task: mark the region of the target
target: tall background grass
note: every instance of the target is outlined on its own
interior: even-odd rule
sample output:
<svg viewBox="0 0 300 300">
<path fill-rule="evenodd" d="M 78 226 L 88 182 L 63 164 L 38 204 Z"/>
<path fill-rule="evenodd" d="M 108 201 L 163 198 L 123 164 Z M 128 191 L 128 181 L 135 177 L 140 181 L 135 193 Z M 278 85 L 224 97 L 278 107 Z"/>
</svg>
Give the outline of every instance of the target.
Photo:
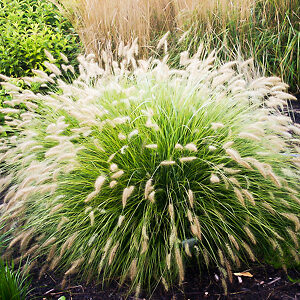
<svg viewBox="0 0 300 300">
<path fill-rule="evenodd" d="M 299 8 L 298 1 L 292 0 L 269 0 L 265 1 L 257 0 L 217 0 L 207 1 L 185 0 L 162 0 L 146 1 L 128 0 L 124 1 L 71 0 L 52 0 L 71 21 L 79 34 L 87 53 L 93 53 L 100 57 L 101 47 L 109 42 L 113 50 L 120 40 L 127 43 L 138 37 L 140 47 L 140 56 L 156 53 L 160 54 L 156 48 L 157 42 L 165 32 L 170 31 L 169 41 L 171 41 L 170 58 L 174 64 L 178 66 L 178 55 L 184 49 L 188 48 L 191 53 L 196 52 L 200 41 L 204 41 L 208 50 L 219 49 L 223 58 L 227 59 L 239 53 L 246 57 L 254 57 L 259 65 L 266 69 L 267 73 L 281 76 L 283 80 L 290 84 L 292 93 L 299 91 Z M 184 32 L 188 32 L 185 38 L 180 38 Z M 182 46 L 178 41 L 183 41 Z"/>
</svg>

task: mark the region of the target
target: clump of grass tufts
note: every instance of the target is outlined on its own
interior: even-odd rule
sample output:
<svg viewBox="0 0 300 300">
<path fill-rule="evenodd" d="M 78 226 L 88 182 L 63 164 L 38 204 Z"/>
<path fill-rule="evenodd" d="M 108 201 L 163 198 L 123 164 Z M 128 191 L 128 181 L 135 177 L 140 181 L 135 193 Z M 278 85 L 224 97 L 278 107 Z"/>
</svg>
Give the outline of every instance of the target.
<svg viewBox="0 0 300 300">
<path fill-rule="evenodd" d="M 28 276 L 23 273 L 20 268 L 14 270 L 14 264 L 10 265 L 8 263 L 4 263 L 0 258 L 0 299 L 3 300 L 7 299 L 14 300 L 24 300 L 28 292 L 29 287 Z"/>
<path fill-rule="evenodd" d="M 150 288 L 160 280 L 167 290 L 175 281 L 183 283 L 186 267 L 196 263 L 200 269 L 218 267 L 223 277 L 222 282 L 232 279 L 232 269 L 239 269 L 242 264 L 252 261 L 271 261 L 284 267 L 298 262 L 299 227 L 300 127 L 292 122 L 290 118 L 281 114 L 280 110 L 292 96 L 285 92 L 287 86 L 276 77 L 259 77 L 254 69 L 252 60 L 228 62 L 219 66 L 215 62 L 215 53 L 207 55 L 199 50 L 198 55 L 191 58 L 184 52 L 181 56 L 182 69 L 170 69 L 164 60 L 136 61 L 133 55 L 137 45 L 125 48 L 125 58 L 120 63 L 108 60 L 109 55 L 103 52 L 103 69 L 94 64 L 93 56 L 80 57 L 80 76 L 71 84 L 60 79 L 61 71 L 50 64 L 46 64 L 55 73 L 49 78 L 42 74 L 40 80 L 55 80 L 59 84 L 60 92 L 43 95 L 12 87 L 12 108 L 1 110 L 10 126 L 16 127 L 15 136 L 3 139 L 1 173 L 10 175 L 2 178 L 2 184 L 10 186 L 1 206 L 2 217 L 13 227 L 18 225 L 8 248 L 19 246 L 20 258 L 46 256 L 41 273 L 48 269 L 64 273 L 64 283 L 69 275 L 78 274 L 87 280 L 95 278 L 106 282 L 116 278 L 121 284 L 129 278 L 133 289 Z M 21 102 L 29 110 L 25 113 L 19 113 L 18 106 Z"/>
</svg>

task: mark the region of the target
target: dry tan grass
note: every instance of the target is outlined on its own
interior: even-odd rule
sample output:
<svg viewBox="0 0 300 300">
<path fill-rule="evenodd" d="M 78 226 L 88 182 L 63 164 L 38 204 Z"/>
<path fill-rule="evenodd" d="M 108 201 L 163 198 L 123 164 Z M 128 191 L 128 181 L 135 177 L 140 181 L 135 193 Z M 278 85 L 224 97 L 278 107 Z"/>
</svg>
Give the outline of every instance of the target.
<svg viewBox="0 0 300 300">
<path fill-rule="evenodd" d="M 83 43 L 87 53 L 99 54 L 100 45 L 106 44 L 109 40 L 113 46 L 117 44 L 121 41 L 127 43 L 138 37 L 142 52 L 147 52 L 147 48 L 150 44 L 150 41 L 168 31 L 183 31 L 187 29 L 189 22 L 193 17 L 206 23 L 208 27 L 212 27 L 216 18 L 218 23 L 225 23 L 230 19 L 236 18 L 239 22 L 246 22 L 253 11 L 254 6 L 263 0 L 152 0 L 49 0 L 59 7 L 62 11 L 71 21 L 77 30 Z M 292 4 L 295 0 L 269 0 L 263 1 L 267 15 L 268 4 L 272 3 L 278 7 L 278 11 Z"/>
</svg>

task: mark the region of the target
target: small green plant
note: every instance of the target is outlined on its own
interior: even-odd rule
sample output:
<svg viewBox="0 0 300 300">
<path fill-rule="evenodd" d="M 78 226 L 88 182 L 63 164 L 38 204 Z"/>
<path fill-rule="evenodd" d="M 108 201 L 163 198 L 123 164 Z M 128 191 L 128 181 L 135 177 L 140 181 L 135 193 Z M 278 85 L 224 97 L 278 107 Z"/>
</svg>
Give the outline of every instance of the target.
<svg viewBox="0 0 300 300">
<path fill-rule="evenodd" d="M 4 263 L 0 258 L 0 300 L 24 300 L 28 292 L 29 284 L 28 280 L 28 276 L 23 274 L 20 268 L 15 269 L 14 264 L 10 265 L 8 263 Z"/>
<path fill-rule="evenodd" d="M 268 261 L 284 267 L 299 263 L 300 201 L 299 197 L 300 161 L 300 127 L 279 111 L 293 97 L 285 92 L 287 86 L 276 77 L 258 77 L 251 61 L 238 60 L 219 65 L 215 63 L 215 53 L 208 55 L 199 48 L 198 55 L 190 58 L 186 51 L 181 54 L 181 69 L 170 69 L 164 60 L 136 61 L 133 54 L 137 52 L 136 42 L 130 47 L 120 47 L 121 63 L 110 62 L 108 54 L 103 52 L 103 70 L 95 64 L 93 56 L 80 57 L 80 76 L 71 84 L 60 79 L 62 71 L 52 64 L 46 64 L 56 77 L 39 72 L 40 80 L 47 82 L 57 80 L 60 92 L 42 95 L 32 93 L 9 84 L 5 87 L 14 90 L 12 103 L 17 106 L 1 110 L 15 130 L 15 135 L 3 139 L 1 173 L 10 175 L 2 177 L 3 185 L 9 186 L 1 209 L 2 217 L 15 230 L 8 249 L 19 249 L 21 257 L 43 257 L 40 275 L 48 269 L 64 273 L 63 286 L 70 275 L 78 274 L 86 280 L 96 279 L 105 282 L 115 279 L 123 283 L 129 278 L 138 295 L 141 288 L 152 288 L 159 280 L 167 289 L 176 281 L 183 282 L 187 266 L 197 264 L 200 271 L 204 268 L 219 267 L 224 288 L 227 280 L 232 281 L 232 269 L 238 269 L 251 261 Z M 21 103 L 29 109 L 25 114 L 16 107 Z"/>
</svg>

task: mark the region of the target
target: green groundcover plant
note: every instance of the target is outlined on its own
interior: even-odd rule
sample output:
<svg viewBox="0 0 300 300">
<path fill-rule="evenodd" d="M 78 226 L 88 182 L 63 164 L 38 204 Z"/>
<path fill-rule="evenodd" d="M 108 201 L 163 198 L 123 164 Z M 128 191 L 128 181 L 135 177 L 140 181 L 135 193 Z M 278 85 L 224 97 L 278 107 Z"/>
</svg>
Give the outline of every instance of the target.
<svg viewBox="0 0 300 300">
<path fill-rule="evenodd" d="M 6 299 L 14 300 L 18 300 L 25 299 L 28 290 L 29 284 L 28 279 L 27 281 L 28 276 L 22 271 L 20 267 L 15 269 L 14 263 L 10 264 L 4 262 L 0 258 L 0 300 L 8 300 Z M 0 225 L 0 229 L 2 233 L 0 235 L 0 254 L 2 254 L 4 250 L 7 246 L 9 242 L 9 232 L 5 231 L 5 224 L 1 222 Z M 27 265 L 26 263 L 24 269 L 26 269 Z"/>
<path fill-rule="evenodd" d="M 25 300 L 26 294 L 27 296 L 29 286 L 28 275 L 25 275 L 21 270 L 21 268 L 15 269 L 13 264 L 11 265 L 0 260 L 0 300 Z"/>
<path fill-rule="evenodd" d="M 61 70 L 51 63 L 45 63 L 54 75 L 50 76 L 39 70 L 37 81 L 51 82 L 56 81 L 59 86 L 59 91 L 43 95 L 6 83 L 4 88 L 12 90 L 11 108 L 0 109 L 6 117 L 6 124 L 15 128 L 15 135 L 2 139 L 1 154 L 1 187 L 6 191 L 1 210 L 2 218 L 14 229 L 13 238 L 5 254 L 16 251 L 21 254 L 17 260 L 28 257 L 40 259 L 41 265 L 40 276 L 47 270 L 54 270 L 62 275 L 62 286 L 70 276 L 78 274 L 82 280 L 131 282 L 131 287 L 138 294 L 142 288 L 151 289 L 160 281 L 167 290 L 175 282 L 183 283 L 187 266 L 198 265 L 200 270 L 213 267 L 219 268 L 223 285 L 232 280 L 232 270 L 237 270 L 250 261 L 262 261 L 276 264 L 284 268 L 299 264 L 300 201 L 299 197 L 300 159 L 300 127 L 280 112 L 287 101 L 295 98 L 285 92 L 287 85 L 275 77 L 260 77 L 254 69 L 252 60 L 244 61 L 238 60 L 219 65 L 215 61 L 215 52 L 207 55 L 199 48 L 197 55 L 191 58 L 185 51 L 181 55 L 181 69 L 170 69 L 166 63 L 167 57 L 162 61 L 154 59 L 136 61 L 134 57 L 138 47 L 135 42 L 131 47 L 119 47 L 120 63 L 111 61 L 109 55 L 103 51 L 103 68 L 99 68 L 91 55 L 86 58 L 80 57 L 80 76 L 70 84 L 62 79 L 67 66 Z M 28 109 L 25 113 L 18 109 L 21 102 Z"/>
</svg>

